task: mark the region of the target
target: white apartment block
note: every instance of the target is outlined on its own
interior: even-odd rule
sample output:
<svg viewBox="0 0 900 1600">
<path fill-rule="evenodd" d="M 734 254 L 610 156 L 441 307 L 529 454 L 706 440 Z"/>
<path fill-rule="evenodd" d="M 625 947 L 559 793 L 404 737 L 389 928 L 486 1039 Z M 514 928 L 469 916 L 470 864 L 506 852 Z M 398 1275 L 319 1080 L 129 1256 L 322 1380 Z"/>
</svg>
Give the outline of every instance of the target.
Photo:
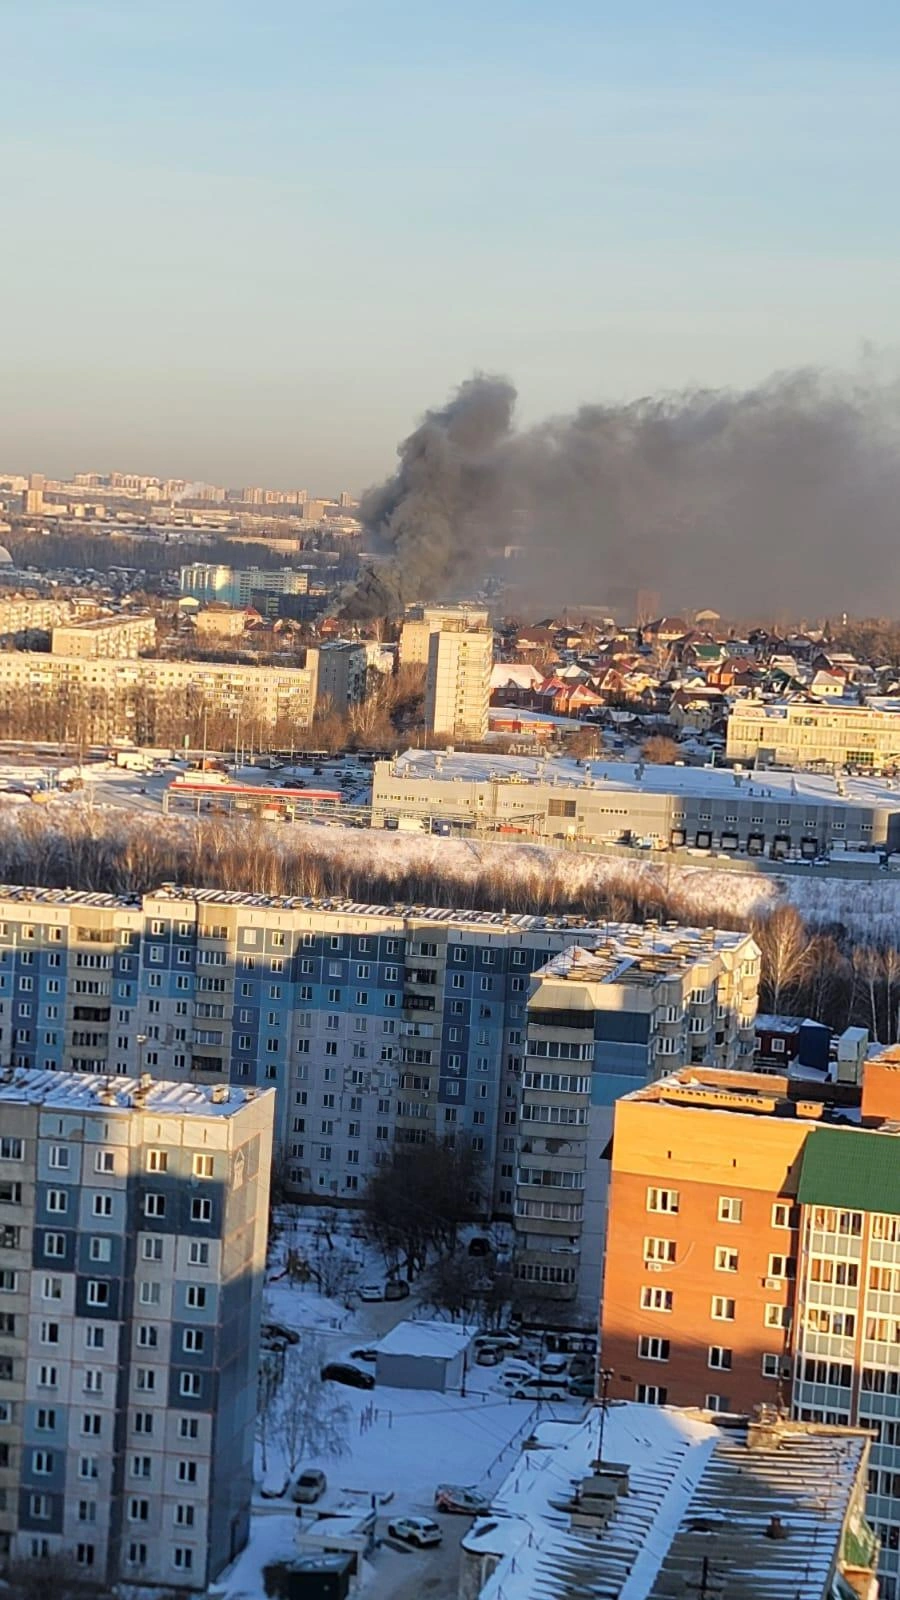
<svg viewBox="0 0 900 1600">
<path fill-rule="evenodd" d="M 126 736 L 138 743 L 158 743 L 168 703 L 181 716 L 191 708 L 241 716 L 269 729 L 285 718 L 301 729 L 311 725 L 315 706 L 315 669 L 275 667 L 145 658 L 74 657 L 23 651 L 0 652 L 0 696 L 14 705 L 24 697 L 52 708 L 54 736 L 76 737 L 76 731 L 99 743 Z"/>
<path fill-rule="evenodd" d="M 133 615 L 123 615 L 59 625 L 52 629 L 51 647 L 53 654 L 75 658 L 95 659 L 137 657 L 142 651 L 155 649 L 156 640 L 156 619 L 150 612 Z"/>
<path fill-rule="evenodd" d="M 428 730 L 435 735 L 477 741 L 483 740 L 488 730 L 490 680 L 493 663 L 493 635 L 491 629 L 471 629 L 464 623 L 448 622 L 430 636 L 426 676 L 425 717 Z"/>
<path fill-rule="evenodd" d="M 247 1542 L 253 1477 L 259 1325 L 261 1316 L 274 1095 L 222 1085 L 215 1088 L 7 1067 L 0 1075 L 0 1556 L 26 1561 L 56 1555 L 72 1561 L 89 1582 L 203 1591 Z"/>
<path fill-rule="evenodd" d="M 427 665 L 430 639 L 433 634 L 441 629 L 445 623 L 461 624 L 470 629 L 486 628 L 489 624 L 489 613 L 487 608 L 464 604 L 448 604 L 416 607 L 407 616 L 401 628 L 399 647 L 400 665 Z"/>
</svg>

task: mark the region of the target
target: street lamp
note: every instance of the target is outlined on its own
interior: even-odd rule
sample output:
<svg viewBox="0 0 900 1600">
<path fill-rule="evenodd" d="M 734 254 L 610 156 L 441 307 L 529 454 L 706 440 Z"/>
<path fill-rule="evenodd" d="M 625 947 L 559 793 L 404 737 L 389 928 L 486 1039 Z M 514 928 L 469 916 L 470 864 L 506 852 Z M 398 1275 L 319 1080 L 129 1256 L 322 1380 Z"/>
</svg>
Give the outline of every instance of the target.
<svg viewBox="0 0 900 1600">
<path fill-rule="evenodd" d="M 603 1448 L 605 1425 L 608 1406 L 609 1383 L 614 1375 L 613 1369 L 602 1368 L 598 1374 L 600 1386 L 600 1414 L 596 1466 L 600 1466 L 603 1459 Z"/>
</svg>

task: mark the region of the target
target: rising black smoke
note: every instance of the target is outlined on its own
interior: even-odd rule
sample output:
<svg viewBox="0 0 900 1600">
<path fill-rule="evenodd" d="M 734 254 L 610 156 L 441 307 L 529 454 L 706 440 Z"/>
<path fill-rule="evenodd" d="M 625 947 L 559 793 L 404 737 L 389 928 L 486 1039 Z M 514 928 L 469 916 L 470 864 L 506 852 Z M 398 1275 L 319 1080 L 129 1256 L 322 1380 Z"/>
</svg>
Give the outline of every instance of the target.
<svg viewBox="0 0 900 1600">
<path fill-rule="evenodd" d="M 503 379 L 478 375 L 462 385 L 447 406 L 429 413 L 399 449 L 399 468 L 385 484 L 364 496 L 361 515 L 380 556 L 343 602 L 343 612 L 353 617 L 398 612 L 408 601 L 473 593 L 493 553 L 510 543 L 523 546 L 524 589 L 541 610 L 578 603 L 603 605 L 622 585 L 660 590 L 669 606 L 708 604 L 728 614 L 896 613 L 900 542 L 900 410 L 896 386 L 808 371 L 775 375 L 752 391 L 687 391 L 615 406 L 585 406 L 572 416 L 514 431 L 515 390 Z"/>
</svg>

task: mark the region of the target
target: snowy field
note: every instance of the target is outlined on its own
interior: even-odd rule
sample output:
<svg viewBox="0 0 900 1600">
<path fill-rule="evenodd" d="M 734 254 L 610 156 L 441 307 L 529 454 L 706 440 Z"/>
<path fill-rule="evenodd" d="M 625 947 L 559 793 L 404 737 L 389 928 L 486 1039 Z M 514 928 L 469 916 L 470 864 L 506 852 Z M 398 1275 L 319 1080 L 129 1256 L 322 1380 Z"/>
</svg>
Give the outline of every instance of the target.
<svg viewBox="0 0 900 1600">
<path fill-rule="evenodd" d="M 14 868 L 19 833 L 43 830 L 50 846 L 55 831 L 61 836 L 74 827 L 139 845 L 142 834 L 155 841 L 189 842 L 202 826 L 222 834 L 250 830 L 256 842 L 262 829 L 273 856 L 301 853 L 321 865 L 322 872 L 378 873 L 383 880 L 453 878 L 461 907 L 478 905 L 478 884 L 490 876 L 510 912 L 529 911 L 541 903 L 549 885 L 576 915 L 579 900 L 637 890 L 651 911 L 657 898 L 664 897 L 680 920 L 699 926 L 712 919 L 722 926 L 741 927 L 786 899 L 814 926 L 838 923 L 859 939 L 900 939 L 900 877 L 842 878 L 834 869 L 784 873 L 729 869 L 699 857 L 695 863 L 660 854 L 643 858 L 582 853 L 526 841 L 462 839 L 335 826 L 211 818 L 199 824 L 189 815 L 161 816 L 161 796 L 175 769 L 151 775 L 122 771 L 105 762 L 84 767 L 85 790 L 55 796 L 37 807 L 21 790 L 47 777 L 48 766 L 0 759 L 0 878 L 5 860 Z M 265 783 L 282 776 L 248 768 L 241 778 Z M 314 781 L 330 782 L 330 771 Z"/>
</svg>

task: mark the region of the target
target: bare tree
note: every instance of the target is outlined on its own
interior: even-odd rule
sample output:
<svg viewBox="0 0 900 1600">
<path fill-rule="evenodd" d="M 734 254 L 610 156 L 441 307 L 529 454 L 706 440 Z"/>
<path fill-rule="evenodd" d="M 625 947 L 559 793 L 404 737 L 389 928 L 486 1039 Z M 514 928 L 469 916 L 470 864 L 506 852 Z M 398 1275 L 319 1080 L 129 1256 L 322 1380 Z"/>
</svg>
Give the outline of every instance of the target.
<svg viewBox="0 0 900 1600">
<path fill-rule="evenodd" d="M 664 735 L 653 734 L 645 741 L 641 753 L 644 761 L 654 764 L 672 764 L 679 758 L 679 747 L 673 738 Z"/>
<path fill-rule="evenodd" d="M 276 1401 L 282 1377 L 284 1357 L 282 1353 L 274 1350 L 261 1350 L 257 1383 L 257 1413 L 256 1436 L 260 1445 L 262 1469 L 264 1473 L 268 1471 L 268 1446 L 276 1413 Z"/>
<path fill-rule="evenodd" d="M 361 1273 L 360 1265 L 356 1258 L 339 1247 L 318 1249 L 307 1257 L 308 1273 L 322 1294 L 338 1302 L 349 1310 L 354 1306 L 354 1292 L 358 1285 Z"/>
<path fill-rule="evenodd" d="M 766 1002 L 774 1012 L 778 1012 L 785 997 L 805 976 L 810 960 L 809 933 L 799 913 L 791 905 L 781 905 L 753 926 L 753 935 L 760 948 L 762 960 L 762 989 Z"/>
<path fill-rule="evenodd" d="M 284 1369 L 272 1421 L 272 1437 L 281 1449 L 287 1470 L 293 1477 L 305 1457 L 326 1458 L 338 1457 L 346 1453 L 348 1446 L 348 1429 L 351 1412 L 349 1404 L 335 1395 L 333 1386 L 326 1385 L 319 1375 L 325 1359 L 324 1344 L 312 1336 L 298 1348 L 286 1351 Z"/>
</svg>

